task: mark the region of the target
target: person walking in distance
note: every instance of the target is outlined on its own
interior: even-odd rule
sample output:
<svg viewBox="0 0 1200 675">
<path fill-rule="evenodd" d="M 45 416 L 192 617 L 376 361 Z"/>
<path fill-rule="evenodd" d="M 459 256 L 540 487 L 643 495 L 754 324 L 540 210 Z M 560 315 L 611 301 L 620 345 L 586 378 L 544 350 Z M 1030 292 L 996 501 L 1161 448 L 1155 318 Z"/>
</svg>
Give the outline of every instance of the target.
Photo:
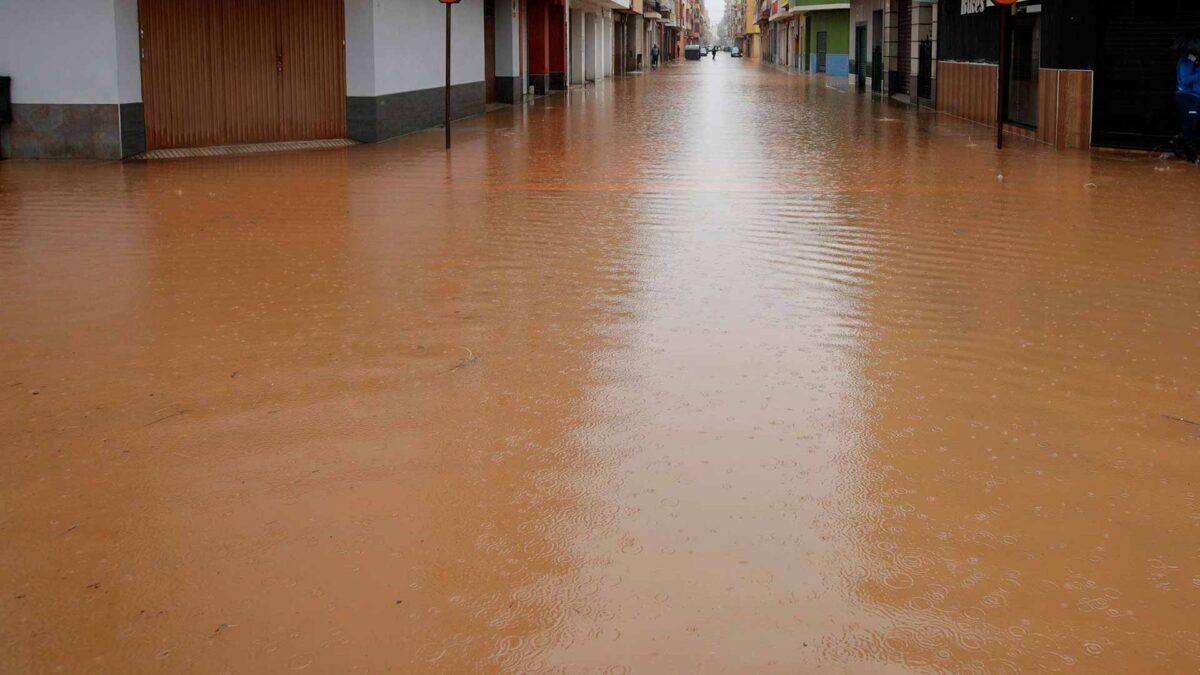
<svg viewBox="0 0 1200 675">
<path fill-rule="evenodd" d="M 653 45 L 651 51 L 651 59 L 652 69 L 657 69 L 659 62 L 660 53 L 658 45 Z"/>
</svg>

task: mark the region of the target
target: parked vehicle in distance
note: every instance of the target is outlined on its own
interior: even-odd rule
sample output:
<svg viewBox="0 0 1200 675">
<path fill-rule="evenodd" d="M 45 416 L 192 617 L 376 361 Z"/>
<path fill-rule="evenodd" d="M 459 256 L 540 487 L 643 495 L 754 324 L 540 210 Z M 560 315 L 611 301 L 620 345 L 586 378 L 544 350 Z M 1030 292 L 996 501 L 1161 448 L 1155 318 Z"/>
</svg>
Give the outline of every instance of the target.
<svg viewBox="0 0 1200 675">
<path fill-rule="evenodd" d="M 701 57 L 701 49 L 699 45 L 685 45 L 684 55 L 686 60 L 699 60 Z"/>
<path fill-rule="evenodd" d="M 708 55 L 708 50 L 705 46 L 700 46 L 699 49 L 699 57 L 703 57 Z"/>
<path fill-rule="evenodd" d="M 742 52 L 740 48 L 735 46 L 731 51 L 731 57 L 743 57 Z"/>
</svg>

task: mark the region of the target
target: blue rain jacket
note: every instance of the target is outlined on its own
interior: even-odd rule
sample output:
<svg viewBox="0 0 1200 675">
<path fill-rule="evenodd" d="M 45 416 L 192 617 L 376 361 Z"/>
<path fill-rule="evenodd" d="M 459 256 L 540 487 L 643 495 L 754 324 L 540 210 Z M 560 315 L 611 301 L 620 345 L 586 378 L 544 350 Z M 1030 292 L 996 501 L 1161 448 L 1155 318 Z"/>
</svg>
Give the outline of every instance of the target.
<svg viewBox="0 0 1200 675">
<path fill-rule="evenodd" d="M 1195 96 L 1200 96 L 1200 58 L 1189 54 L 1180 58 L 1177 67 L 1177 93 L 1189 94 Z"/>
</svg>

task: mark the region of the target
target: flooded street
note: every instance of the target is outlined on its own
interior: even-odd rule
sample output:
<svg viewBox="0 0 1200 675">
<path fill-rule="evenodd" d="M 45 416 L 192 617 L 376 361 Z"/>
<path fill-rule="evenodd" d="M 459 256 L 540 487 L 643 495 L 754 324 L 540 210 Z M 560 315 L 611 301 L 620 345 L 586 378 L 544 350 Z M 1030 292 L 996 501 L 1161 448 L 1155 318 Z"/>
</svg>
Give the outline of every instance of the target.
<svg viewBox="0 0 1200 675">
<path fill-rule="evenodd" d="M 997 154 L 990 129 L 721 56 L 503 109 L 459 125 L 448 156 L 439 129 L 372 146 L 301 153 L 117 163 L 2 161 L 0 171 L 0 670 L 6 673 L 679 672 L 1195 672 L 1200 665 L 1200 177 L 1195 168 L 1142 155 L 1056 151 L 1017 140 Z"/>
</svg>

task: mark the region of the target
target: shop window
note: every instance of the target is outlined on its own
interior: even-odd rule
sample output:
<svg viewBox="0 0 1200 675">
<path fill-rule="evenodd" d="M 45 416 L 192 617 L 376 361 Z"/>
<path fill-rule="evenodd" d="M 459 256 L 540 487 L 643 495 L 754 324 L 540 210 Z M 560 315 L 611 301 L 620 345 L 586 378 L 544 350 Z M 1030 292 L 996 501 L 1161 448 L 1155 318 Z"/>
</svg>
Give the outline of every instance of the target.
<svg viewBox="0 0 1200 675">
<path fill-rule="evenodd" d="M 1034 128 L 1038 126 L 1038 100 L 1041 38 L 1040 33 L 1040 14 L 1024 14 L 1014 17 L 1012 31 L 1009 96 L 1007 114 L 1008 121 Z"/>
</svg>

